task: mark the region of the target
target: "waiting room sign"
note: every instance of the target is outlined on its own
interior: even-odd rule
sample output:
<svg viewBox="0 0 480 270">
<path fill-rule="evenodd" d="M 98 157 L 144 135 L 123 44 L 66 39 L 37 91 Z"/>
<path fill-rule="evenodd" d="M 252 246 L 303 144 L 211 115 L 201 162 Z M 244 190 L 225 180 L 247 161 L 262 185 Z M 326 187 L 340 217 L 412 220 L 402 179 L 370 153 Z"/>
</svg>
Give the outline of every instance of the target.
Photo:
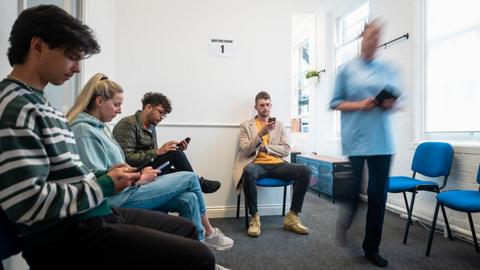
<svg viewBox="0 0 480 270">
<path fill-rule="evenodd" d="M 235 43 L 233 40 L 223 39 L 210 39 L 209 42 L 209 54 L 212 56 L 229 57 L 234 55 L 235 51 Z"/>
</svg>

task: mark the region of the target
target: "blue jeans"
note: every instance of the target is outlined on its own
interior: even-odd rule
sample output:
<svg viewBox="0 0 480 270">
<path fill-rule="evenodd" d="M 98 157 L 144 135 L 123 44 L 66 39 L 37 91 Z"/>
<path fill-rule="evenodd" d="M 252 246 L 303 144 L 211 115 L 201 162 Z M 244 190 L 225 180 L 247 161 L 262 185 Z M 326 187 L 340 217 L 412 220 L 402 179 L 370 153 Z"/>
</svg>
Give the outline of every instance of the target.
<svg viewBox="0 0 480 270">
<path fill-rule="evenodd" d="M 177 172 L 160 176 L 155 180 L 147 184 L 129 188 L 119 193 L 108 198 L 109 204 L 116 207 L 135 208 L 139 208 L 162 211 L 163 212 L 178 212 L 180 216 L 190 219 L 194 224 L 201 240 L 205 239 L 205 234 L 201 219 L 202 215 L 206 214 L 206 207 L 204 197 L 199 183 L 198 176 L 191 172 Z"/>
</svg>

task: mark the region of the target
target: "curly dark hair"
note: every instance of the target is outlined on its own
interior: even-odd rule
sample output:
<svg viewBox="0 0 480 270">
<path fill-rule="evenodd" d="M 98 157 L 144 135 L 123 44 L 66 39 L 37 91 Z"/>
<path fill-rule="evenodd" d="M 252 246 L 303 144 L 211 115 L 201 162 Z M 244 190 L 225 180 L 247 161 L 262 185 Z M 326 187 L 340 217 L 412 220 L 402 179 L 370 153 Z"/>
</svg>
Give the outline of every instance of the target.
<svg viewBox="0 0 480 270">
<path fill-rule="evenodd" d="M 154 92 L 147 92 L 142 98 L 142 109 L 144 109 L 146 105 L 151 104 L 149 105 L 155 106 L 162 105 L 162 106 L 165 110 L 166 115 L 172 111 L 171 102 L 166 96 L 160 93 Z"/>
<path fill-rule="evenodd" d="M 20 13 L 13 26 L 9 38 L 10 46 L 7 54 L 10 65 L 23 64 L 30 49 L 30 44 L 33 37 L 37 37 L 49 45 L 49 49 L 64 48 L 66 53 L 78 53 L 83 52 L 86 57 L 100 52 L 100 47 L 95 38 L 91 29 L 62 9 L 54 5 L 41 5 L 26 9 Z"/>
</svg>

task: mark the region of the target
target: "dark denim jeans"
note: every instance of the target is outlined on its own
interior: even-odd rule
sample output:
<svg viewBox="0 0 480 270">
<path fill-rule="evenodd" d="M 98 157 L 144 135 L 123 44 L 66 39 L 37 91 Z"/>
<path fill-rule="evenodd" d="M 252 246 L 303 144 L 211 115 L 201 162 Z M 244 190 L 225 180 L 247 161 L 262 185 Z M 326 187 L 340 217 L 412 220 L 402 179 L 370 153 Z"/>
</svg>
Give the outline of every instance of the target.
<svg viewBox="0 0 480 270">
<path fill-rule="evenodd" d="M 251 163 L 244 168 L 242 179 L 245 196 L 249 211 L 252 216 L 258 212 L 257 203 L 257 195 L 256 180 L 259 179 L 269 177 L 285 180 L 294 180 L 293 188 L 292 203 L 290 209 L 291 210 L 297 213 L 301 212 L 304 199 L 307 190 L 311 175 L 311 170 L 306 166 L 297 164 L 293 164 L 286 162 L 278 164 L 259 164 Z"/>
<path fill-rule="evenodd" d="M 365 161 L 367 162 L 368 172 L 368 188 L 367 192 L 368 198 L 368 205 L 366 221 L 365 236 L 362 247 L 366 255 L 371 255 L 378 254 L 381 240 L 385 209 L 386 204 L 389 174 L 392 155 L 377 155 L 375 156 L 351 156 L 349 157 L 354 175 L 356 185 L 355 187 L 356 193 L 359 194 L 363 177 L 363 170 Z M 351 211 L 349 215 L 344 218 L 344 222 L 341 226 L 345 229 L 349 229 L 358 205 L 358 195 L 354 199 L 350 200 L 350 206 Z"/>
<path fill-rule="evenodd" d="M 185 171 L 193 172 L 193 169 L 188 159 L 185 154 L 182 150 L 174 150 L 176 151 L 171 151 L 159 156 L 157 156 L 156 161 L 158 161 L 158 164 L 161 164 L 167 161 L 169 161 L 170 165 L 166 167 L 161 170 L 161 175 L 170 173 L 174 172 Z M 171 169 L 173 165 L 174 169 Z"/>
</svg>

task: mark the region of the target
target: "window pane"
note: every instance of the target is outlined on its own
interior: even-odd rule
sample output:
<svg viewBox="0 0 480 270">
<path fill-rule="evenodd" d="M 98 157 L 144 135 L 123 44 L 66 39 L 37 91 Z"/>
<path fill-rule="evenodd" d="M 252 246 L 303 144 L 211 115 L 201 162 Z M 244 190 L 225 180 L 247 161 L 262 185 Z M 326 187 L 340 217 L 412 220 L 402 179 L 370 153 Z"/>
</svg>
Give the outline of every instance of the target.
<svg viewBox="0 0 480 270">
<path fill-rule="evenodd" d="M 337 19 L 336 26 L 336 42 L 335 65 L 336 70 L 343 64 L 360 54 L 361 48 L 361 40 L 360 36 L 365 24 L 368 22 L 369 12 L 369 2 L 365 3 L 365 4 L 344 16 Z M 333 124 L 334 128 L 334 132 L 333 136 L 338 137 L 340 136 L 340 111 L 334 111 Z"/>
<path fill-rule="evenodd" d="M 310 111 L 310 102 L 309 83 L 305 77 L 305 74 L 311 69 L 310 64 L 310 56 L 309 43 L 308 39 L 301 43 L 301 44 L 294 48 L 294 62 L 296 65 L 294 68 L 294 72 L 293 80 L 295 84 L 294 94 L 295 110 L 293 117 L 299 121 L 300 128 L 300 132 L 309 132 L 310 120 L 309 121 Z"/>
<path fill-rule="evenodd" d="M 480 81 L 478 77 L 478 64 L 480 60 L 480 19 L 476 11 L 480 6 L 480 1 L 470 1 L 464 0 L 455 2 L 449 1 L 427 0 L 426 32 L 426 73 L 425 132 L 459 132 L 480 131 L 480 124 L 478 117 L 480 110 L 478 104 L 480 100 Z"/>
</svg>

